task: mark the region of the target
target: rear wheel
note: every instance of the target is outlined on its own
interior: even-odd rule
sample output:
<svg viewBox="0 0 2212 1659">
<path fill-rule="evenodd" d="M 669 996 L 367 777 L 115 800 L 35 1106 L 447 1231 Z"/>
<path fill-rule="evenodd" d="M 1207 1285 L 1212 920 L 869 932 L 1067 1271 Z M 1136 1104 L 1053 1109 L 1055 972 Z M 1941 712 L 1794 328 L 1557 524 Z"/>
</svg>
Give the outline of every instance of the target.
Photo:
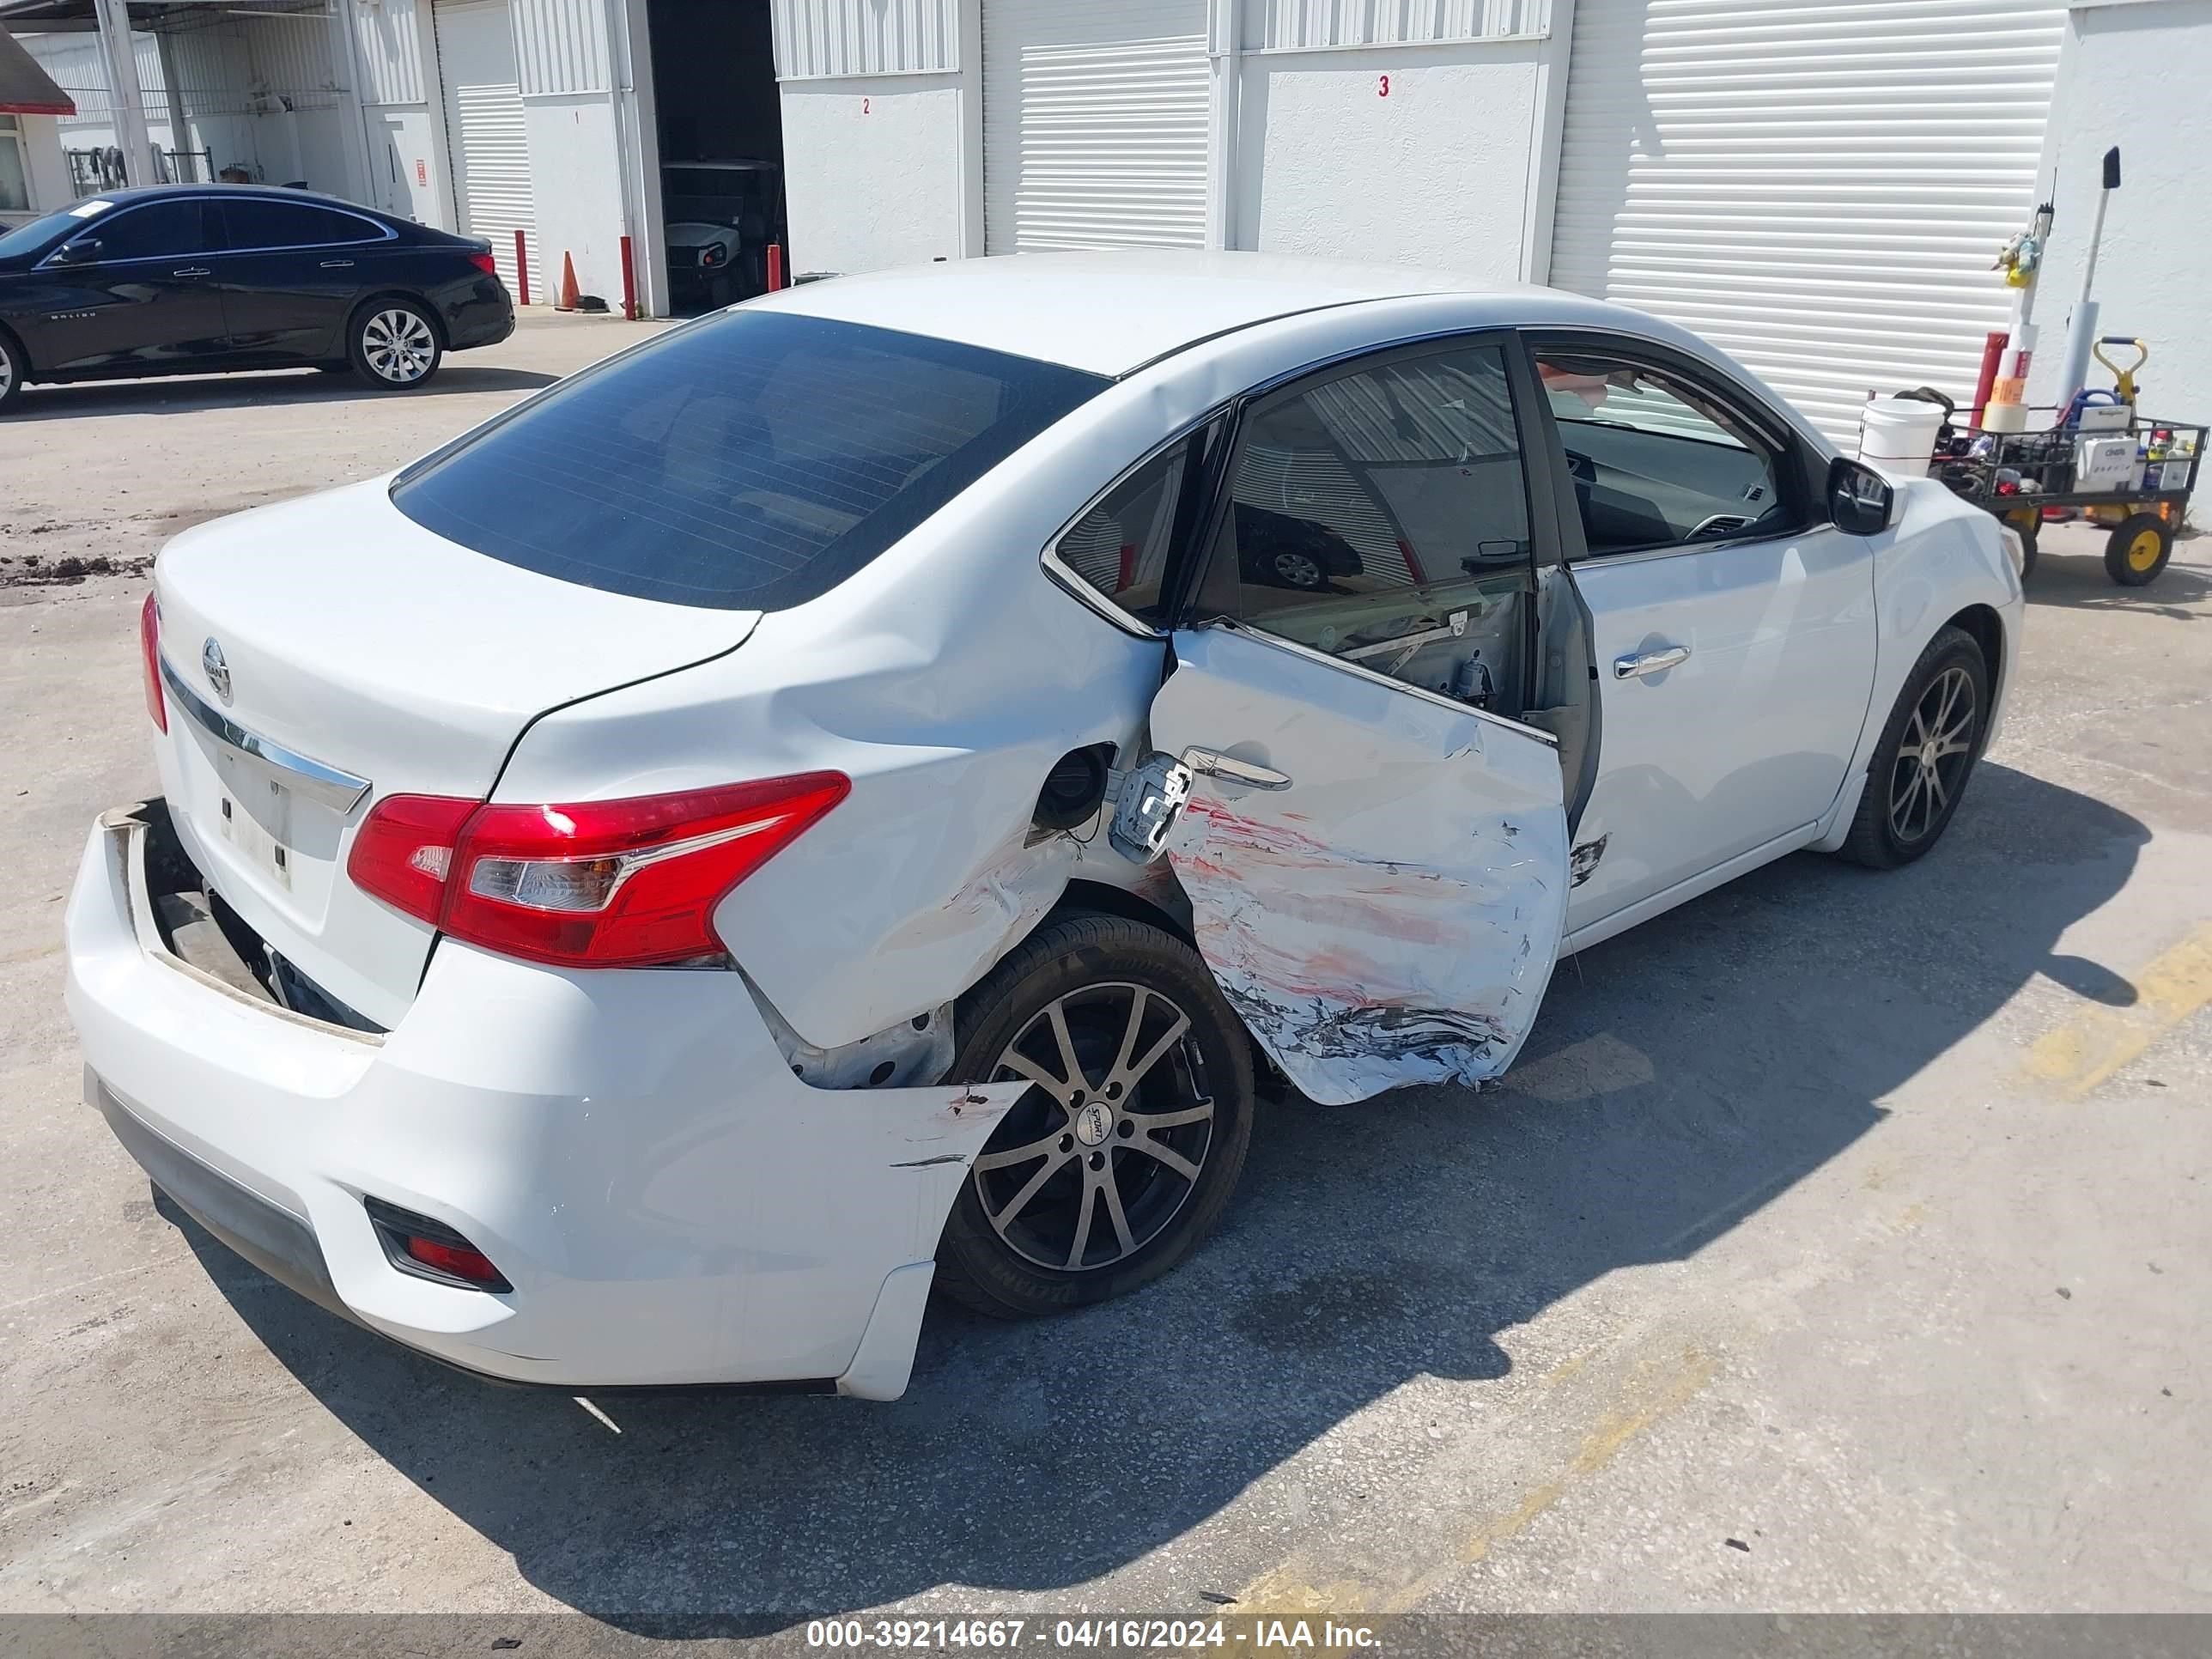
<svg viewBox="0 0 2212 1659">
<path fill-rule="evenodd" d="M 2108 574 L 2115 583 L 2127 586 L 2142 586 L 2154 580 L 2166 567 L 2172 551 L 2172 530 L 2164 519 L 2154 513 L 2132 514 L 2113 530 L 2108 540 L 2105 561 Z"/>
<path fill-rule="evenodd" d="M 938 1254 L 938 1286 L 967 1306 L 1000 1318 L 1031 1316 L 1104 1301 L 1146 1284 L 1186 1259 L 1219 1218 L 1240 1174 L 1250 1138 L 1253 1085 L 1249 1043 L 1196 951 L 1166 931 L 1121 917 L 1079 915 L 1049 925 L 1008 957 L 961 1003 L 953 1077 L 978 1081 L 1028 1080 L 1033 1085 L 1006 1115 L 985 1146 L 953 1206 Z"/>
<path fill-rule="evenodd" d="M 1978 642 L 1962 629 L 1947 626 L 1930 641 L 1909 676 L 1877 745 L 1844 855 L 1872 868 L 1893 868 L 1917 860 L 1934 847 L 1955 811 L 1979 753 L 1990 701 L 1990 673 Z"/>
<path fill-rule="evenodd" d="M 2007 516 L 2004 521 L 2019 535 L 2022 544 L 2022 556 L 2020 574 L 2023 583 L 2033 572 L 2038 560 L 2039 533 L 2043 521 L 2040 508 L 2017 511 Z"/>
<path fill-rule="evenodd" d="M 427 382 L 436 373 L 443 355 L 435 325 L 428 313 L 415 302 L 397 298 L 370 301 L 356 313 L 349 327 L 349 359 L 357 375 L 383 392 L 411 390 Z"/>
</svg>

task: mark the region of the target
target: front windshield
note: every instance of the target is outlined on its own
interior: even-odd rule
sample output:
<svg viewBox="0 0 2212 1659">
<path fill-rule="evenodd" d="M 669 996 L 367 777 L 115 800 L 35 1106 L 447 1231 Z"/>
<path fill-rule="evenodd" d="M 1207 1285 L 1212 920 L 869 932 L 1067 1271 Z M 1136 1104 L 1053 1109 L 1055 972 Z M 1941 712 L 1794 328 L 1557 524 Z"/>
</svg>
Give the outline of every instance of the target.
<svg viewBox="0 0 2212 1659">
<path fill-rule="evenodd" d="M 106 211 L 110 204 L 96 198 L 70 209 L 56 211 L 0 234 L 0 258 L 33 252 L 66 231 L 74 229 L 98 213 Z"/>
</svg>

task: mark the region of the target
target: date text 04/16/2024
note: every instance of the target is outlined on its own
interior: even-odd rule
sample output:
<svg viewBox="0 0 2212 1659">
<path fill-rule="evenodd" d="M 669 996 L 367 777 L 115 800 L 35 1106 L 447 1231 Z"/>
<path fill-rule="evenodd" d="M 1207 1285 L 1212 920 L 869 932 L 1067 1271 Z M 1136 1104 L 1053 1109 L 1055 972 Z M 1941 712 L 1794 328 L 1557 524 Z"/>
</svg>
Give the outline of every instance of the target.
<svg viewBox="0 0 2212 1659">
<path fill-rule="evenodd" d="M 1067 1650 L 1115 1650 L 1144 1651 L 1240 1648 L 1260 1650 L 1373 1650 L 1381 1644 L 1371 1627 L 1321 1620 L 1255 1617 L 1200 1619 L 1083 1618 L 1051 1620 L 1021 1619 L 860 1620 L 856 1618 L 812 1620 L 805 1626 L 805 1644 L 811 1650 L 846 1650 L 896 1649 L 930 1650 L 967 1649 L 1012 1653 L 1037 1644 Z"/>
</svg>

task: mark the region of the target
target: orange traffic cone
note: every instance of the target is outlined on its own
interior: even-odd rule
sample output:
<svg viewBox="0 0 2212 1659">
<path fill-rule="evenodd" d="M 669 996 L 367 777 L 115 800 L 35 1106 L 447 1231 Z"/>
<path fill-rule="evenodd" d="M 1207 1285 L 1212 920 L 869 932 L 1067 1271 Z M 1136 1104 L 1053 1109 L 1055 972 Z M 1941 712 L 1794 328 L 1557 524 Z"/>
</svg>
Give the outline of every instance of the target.
<svg viewBox="0 0 2212 1659">
<path fill-rule="evenodd" d="M 564 251 L 562 283 L 556 304 L 557 311 L 574 312 L 578 308 L 579 289 L 571 255 Z"/>
</svg>

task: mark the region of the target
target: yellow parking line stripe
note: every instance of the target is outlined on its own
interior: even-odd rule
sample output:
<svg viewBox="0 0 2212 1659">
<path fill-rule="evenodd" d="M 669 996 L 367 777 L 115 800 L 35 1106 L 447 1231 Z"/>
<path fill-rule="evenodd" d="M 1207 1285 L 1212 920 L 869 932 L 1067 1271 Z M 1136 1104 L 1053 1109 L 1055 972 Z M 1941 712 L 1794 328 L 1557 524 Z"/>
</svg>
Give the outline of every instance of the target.
<svg viewBox="0 0 2212 1659">
<path fill-rule="evenodd" d="M 2084 1097 L 2148 1050 L 2158 1040 L 2212 1000 L 2212 924 L 2204 924 L 2155 958 L 2134 977 L 2136 1001 L 2126 1009 L 2092 1007 L 2038 1040 L 2029 1050 L 2024 1066 L 2028 1075 L 2055 1085 L 2071 1098 Z"/>
<path fill-rule="evenodd" d="M 1621 1397 L 1584 1435 L 1574 1455 L 1559 1474 L 1530 1489 L 1510 1511 L 1483 1518 L 1464 1531 L 1448 1556 L 1413 1577 L 1394 1584 L 1341 1579 L 1320 1583 L 1296 1560 L 1260 1575 L 1238 1593 L 1236 1604 L 1241 1613 L 1283 1614 L 1407 1611 L 1454 1576 L 1521 1533 L 1559 1501 L 1575 1483 L 1604 1468 L 1631 1443 L 1704 1389 L 1717 1370 L 1717 1361 L 1694 1348 L 1686 1348 L 1678 1355 L 1640 1365 L 1622 1390 Z M 1581 1366 L 1580 1356 L 1560 1369 L 1569 1376 Z"/>
</svg>

